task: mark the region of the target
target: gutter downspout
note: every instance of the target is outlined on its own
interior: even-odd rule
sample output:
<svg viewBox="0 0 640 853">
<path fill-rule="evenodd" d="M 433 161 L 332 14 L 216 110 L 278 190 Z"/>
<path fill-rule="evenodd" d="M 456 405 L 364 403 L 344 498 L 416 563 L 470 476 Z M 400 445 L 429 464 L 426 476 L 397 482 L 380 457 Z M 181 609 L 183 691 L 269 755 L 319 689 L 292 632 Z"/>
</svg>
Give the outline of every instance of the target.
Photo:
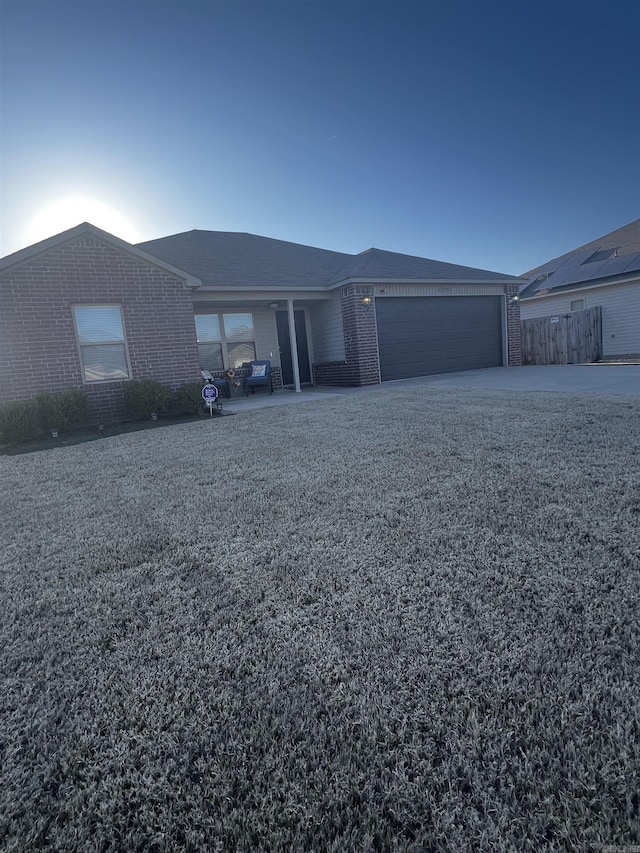
<svg viewBox="0 0 640 853">
<path fill-rule="evenodd" d="M 298 358 L 297 338 L 296 333 L 295 326 L 294 303 L 294 299 L 287 299 L 287 306 L 291 353 L 294 383 L 296 394 L 301 392 Z"/>
</svg>

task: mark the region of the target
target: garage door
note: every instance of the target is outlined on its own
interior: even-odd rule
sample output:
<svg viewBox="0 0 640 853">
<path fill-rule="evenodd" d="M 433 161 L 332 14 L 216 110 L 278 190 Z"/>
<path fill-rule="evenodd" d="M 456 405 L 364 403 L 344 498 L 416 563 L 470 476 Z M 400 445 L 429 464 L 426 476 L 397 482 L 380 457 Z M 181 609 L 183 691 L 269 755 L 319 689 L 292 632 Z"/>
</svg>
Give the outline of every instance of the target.
<svg viewBox="0 0 640 853">
<path fill-rule="evenodd" d="M 425 375 L 500 366 L 502 365 L 502 298 L 497 296 L 486 297 L 480 296 L 462 297 L 420 297 L 376 298 L 376 310 L 381 377 L 382 381 Z"/>
</svg>

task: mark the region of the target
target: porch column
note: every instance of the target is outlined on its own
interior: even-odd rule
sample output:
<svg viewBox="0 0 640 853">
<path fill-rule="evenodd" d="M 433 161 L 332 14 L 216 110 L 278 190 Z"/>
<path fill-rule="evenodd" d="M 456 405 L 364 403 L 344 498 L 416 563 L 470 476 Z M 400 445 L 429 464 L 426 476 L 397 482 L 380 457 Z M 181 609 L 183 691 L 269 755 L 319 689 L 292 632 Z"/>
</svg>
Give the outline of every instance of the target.
<svg viewBox="0 0 640 853">
<path fill-rule="evenodd" d="M 301 392 L 298 358 L 297 340 L 295 326 L 294 303 L 294 299 L 287 299 L 288 320 L 290 339 L 290 344 L 295 391 L 298 393 Z"/>
</svg>

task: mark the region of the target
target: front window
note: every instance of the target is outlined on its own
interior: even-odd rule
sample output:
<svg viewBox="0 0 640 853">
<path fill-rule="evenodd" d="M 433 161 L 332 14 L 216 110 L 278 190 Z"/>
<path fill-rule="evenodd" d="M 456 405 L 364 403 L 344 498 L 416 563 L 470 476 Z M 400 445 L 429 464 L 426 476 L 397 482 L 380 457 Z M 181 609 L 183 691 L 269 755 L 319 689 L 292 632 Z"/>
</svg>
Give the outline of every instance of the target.
<svg viewBox="0 0 640 853">
<path fill-rule="evenodd" d="M 577 299 L 571 301 L 570 306 L 570 311 L 578 311 L 584 309 L 584 299 Z"/>
<path fill-rule="evenodd" d="M 228 368 L 238 369 L 244 363 L 256 359 L 255 338 L 252 314 L 248 313 L 228 314 L 195 314 L 195 320 L 201 370 L 218 371 Z"/>
<path fill-rule="evenodd" d="M 222 338 L 218 315 L 212 314 L 195 315 L 195 319 L 199 354 L 201 370 L 213 371 L 223 369 L 222 344 Z"/>
<path fill-rule="evenodd" d="M 78 340 L 84 382 L 96 382 L 129 379 L 130 375 L 125 342 L 124 326 L 120 305 L 83 305 L 73 307 L 75 324 Z"/>
</svg>

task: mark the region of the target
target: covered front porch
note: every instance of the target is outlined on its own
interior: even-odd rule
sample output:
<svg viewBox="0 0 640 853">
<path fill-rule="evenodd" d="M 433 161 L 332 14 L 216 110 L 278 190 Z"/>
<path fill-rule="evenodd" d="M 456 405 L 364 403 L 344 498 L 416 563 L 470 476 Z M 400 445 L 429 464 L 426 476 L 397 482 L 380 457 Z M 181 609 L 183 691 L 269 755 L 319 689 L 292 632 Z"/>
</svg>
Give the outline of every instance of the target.
<svg viewBox="0 0 640 853">
<path fill-rule="evenodd" d="M 215 377 L 230 380 L 231 396 L 240 396 L 239 389 L 250 361 L 266 359 L 270 361 L 274 389 L 289 389 L 297 393 L 313 385 L 313 365 L 317 362 L 343 356 L 343 337 L 339 302 L 335 294 L 311 293 L 295 299 L 286 293 L 254 294 L 221 293 L 199 290 L 194 293 L 193 304 L 201 370 Z"/>
</svg>

